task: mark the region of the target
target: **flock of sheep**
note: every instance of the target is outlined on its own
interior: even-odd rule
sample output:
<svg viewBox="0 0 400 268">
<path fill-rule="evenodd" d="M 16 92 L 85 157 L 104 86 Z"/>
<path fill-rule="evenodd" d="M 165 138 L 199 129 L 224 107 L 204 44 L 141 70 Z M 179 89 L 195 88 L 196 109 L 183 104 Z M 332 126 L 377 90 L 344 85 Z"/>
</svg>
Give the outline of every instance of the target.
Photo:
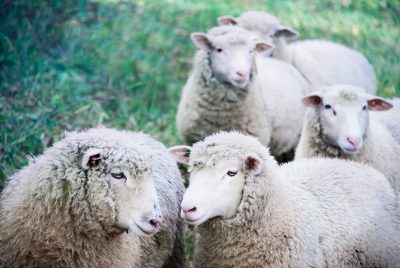
<svg viewBox="0 0 400 268">
<path fill-rule="evenodd" d="M 183 240 L 185 222 L 197 226 L 193 267 L 400 267 L 400 99 L 386 100 L 376 96 L 376 81 L 374 71 L 364 56 L 352 49 L 331 42 L 314 40 L 289 42 L 299 34 L 291 28 L 281 25 L 278 19 L 268 13 L 249 11 L 237 18 L 226 16 L 218 18 L 219 25 L 204 33 L 191 33 L 192 41 L 198 47 L 191 74 L 183 90 L 177 114 L 177 128 L 184 141 L 192 146 L 180 145 L 167 148 L 147 134 L 103 128 L 67 133 L 65 137 L 8 179 L 0 199 L 0 267 L 183 267 L 187 265 Z M 190 177 L 186 192 L 177 163 L 189 167 Z"/>
</svg>

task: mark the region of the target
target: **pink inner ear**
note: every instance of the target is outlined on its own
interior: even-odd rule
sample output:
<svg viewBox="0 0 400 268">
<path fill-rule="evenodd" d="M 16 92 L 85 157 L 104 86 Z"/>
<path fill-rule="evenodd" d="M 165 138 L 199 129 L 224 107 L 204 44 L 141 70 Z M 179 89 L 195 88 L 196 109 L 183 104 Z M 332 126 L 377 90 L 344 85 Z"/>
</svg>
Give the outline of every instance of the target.
<svg viewBox="0 0 400 268">
<path fill-rule="evenodd" d="M 307 96 L 302 99 L 302 102 L 305 106 L 310 107 L 316 106 L 321 104 L 322 102 L 322 98 L 318 95 L 309 95 L 311 96 Z"/>
<path fill-rule="evenodd" d="M 91 155 L 89 158 L 89 163 L 88 161 L 89 166 L 96 166 L 99 162 L 101 159 L 101 155 L 99 154 L 94 154 L 96 155 Z"/>
<path fill-rule="evenodd" d="M 376 98 L 372 99 L 371 98 L 368 102 L 368 106 L 369 110 L 376 111 L 383 111 L 391 109 L 393 106 L 391 103 L 386 101 L 382 99 Z"/>
<path fill-rule="evenodd" d="M 187 164 L 189 163 L 189 156 L 188 156 L 190 153 L 190 147 L 186 146 L 175 146 L 168 149 L 169 153 L 173 156 L 178 163 Z"/>
<path fill-rule="evenodd" d="M 246 169 L 248 170 L 255 175 L 257 175 L 262 172 L 261 164 L 261 160 L 256 157 L 250 156 L 248 156 L 245 161 Z"/>
</svg>

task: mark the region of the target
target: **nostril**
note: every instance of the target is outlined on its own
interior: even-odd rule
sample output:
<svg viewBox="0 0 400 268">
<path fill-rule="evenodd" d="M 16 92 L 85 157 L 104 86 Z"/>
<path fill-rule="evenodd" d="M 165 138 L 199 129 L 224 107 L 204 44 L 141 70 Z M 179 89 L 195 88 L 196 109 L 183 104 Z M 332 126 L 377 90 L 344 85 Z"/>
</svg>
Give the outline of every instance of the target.
<svg viewBox="0 0 400 268">
<path fill-rule="evenodd" d="M 348 137 L 347 140 L 351 145 L 356 146 L 358 143 L 358 139 Z"/>
<path fill-rule="evenodd" d="M 156 228 L 158 228 L 160 225 L 160 221 L 156 219 L 152 219 L 149 221 L 150 225 L 151 225 Z"/>
<path fill-rule="evenodd" d="M 236 74 L 240 77 L 244 77 L 245 76 L 244 73 L 245 72 L 237 71 Z"/>
<path fill-rule="evenodd" d="M 189 212 L 196 212 L 198 210 L 196 209 L 198 208 L 194 207 L 190 209 Z"/>
<path fill-rule="evenodd" d="M 183 211 L 185 214 L 195 212 L 197 211 L 197 209 L 195 206 L 189 209 L 183 209 Z"/>
</svg>

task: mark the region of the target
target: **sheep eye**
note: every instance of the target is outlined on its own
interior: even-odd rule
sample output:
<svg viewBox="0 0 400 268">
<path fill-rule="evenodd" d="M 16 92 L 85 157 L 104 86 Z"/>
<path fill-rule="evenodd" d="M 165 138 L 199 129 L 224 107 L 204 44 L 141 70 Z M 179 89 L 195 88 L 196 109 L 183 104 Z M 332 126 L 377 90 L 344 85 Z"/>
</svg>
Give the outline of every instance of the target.
<svg viewBox="0 0 400 268">
<path fill-rule="evenodd" d="M 223 51 L 222 48 L 218 48 L 215 50 L 219 53 L 221 53 Z"/>
<path fill-rule="evenodd" d="M 116 179 L 126 179 L 126 177 L 123 172 L 118 172 L 120 173 L 111 173 L 112 177 L 114 177 Z"/>
<path fill-rule="evenodd" d="M 236 171 L 229 171 L 228 170 L 227 175 L 231 177 L 235 176 L 238 172 Z"/>
<path fill-rule="evenodd" d="M 368 106 L 364 105 L 362 110 L 365 111 L 367 107 Z"/>
<path fill-rule="evenodd" d="M 327 109 L 327 110 L 332 108 L 331 105 L 324 105 L 324 108 Z"/>
</svg>

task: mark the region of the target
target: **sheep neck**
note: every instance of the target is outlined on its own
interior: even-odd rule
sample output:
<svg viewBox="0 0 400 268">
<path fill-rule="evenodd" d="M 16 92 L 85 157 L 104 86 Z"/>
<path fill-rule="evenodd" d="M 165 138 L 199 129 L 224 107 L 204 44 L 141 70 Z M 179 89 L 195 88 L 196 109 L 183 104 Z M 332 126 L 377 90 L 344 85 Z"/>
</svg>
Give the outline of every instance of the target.
<svg viewBox="0 0 400 268">
<path fill-rule="evenodd" d="M 292 46 L 295 46 L 293 45 L 289 45 L 285 39 L 281 37 L 278 37 L 275 43 L 275 47 L 272 52 L 272 56 L 275 58 L 285 62 L 289 64 L 294 64 L 294 50 Z"/>
<path fill-rule="evenodd" d="M 216 78 L 214 74 L 211 66 L 212 62 L 210 53 L 208 52 L 199 51 L 199 52 L 196 56 L 197 63 L 194 68 L 199 78 L 200 86 L 203 90 L 198 93 L 201 100 L 203 102 L 217 110 L 227 110 L 236 108 L 243 105 L 247 97 L 252 83 L 254 73 L 252 72 L 249 83 L 248 87 L 243 89 L 236 87 L 229 83 L 221 81 Z"/>
</svg>

